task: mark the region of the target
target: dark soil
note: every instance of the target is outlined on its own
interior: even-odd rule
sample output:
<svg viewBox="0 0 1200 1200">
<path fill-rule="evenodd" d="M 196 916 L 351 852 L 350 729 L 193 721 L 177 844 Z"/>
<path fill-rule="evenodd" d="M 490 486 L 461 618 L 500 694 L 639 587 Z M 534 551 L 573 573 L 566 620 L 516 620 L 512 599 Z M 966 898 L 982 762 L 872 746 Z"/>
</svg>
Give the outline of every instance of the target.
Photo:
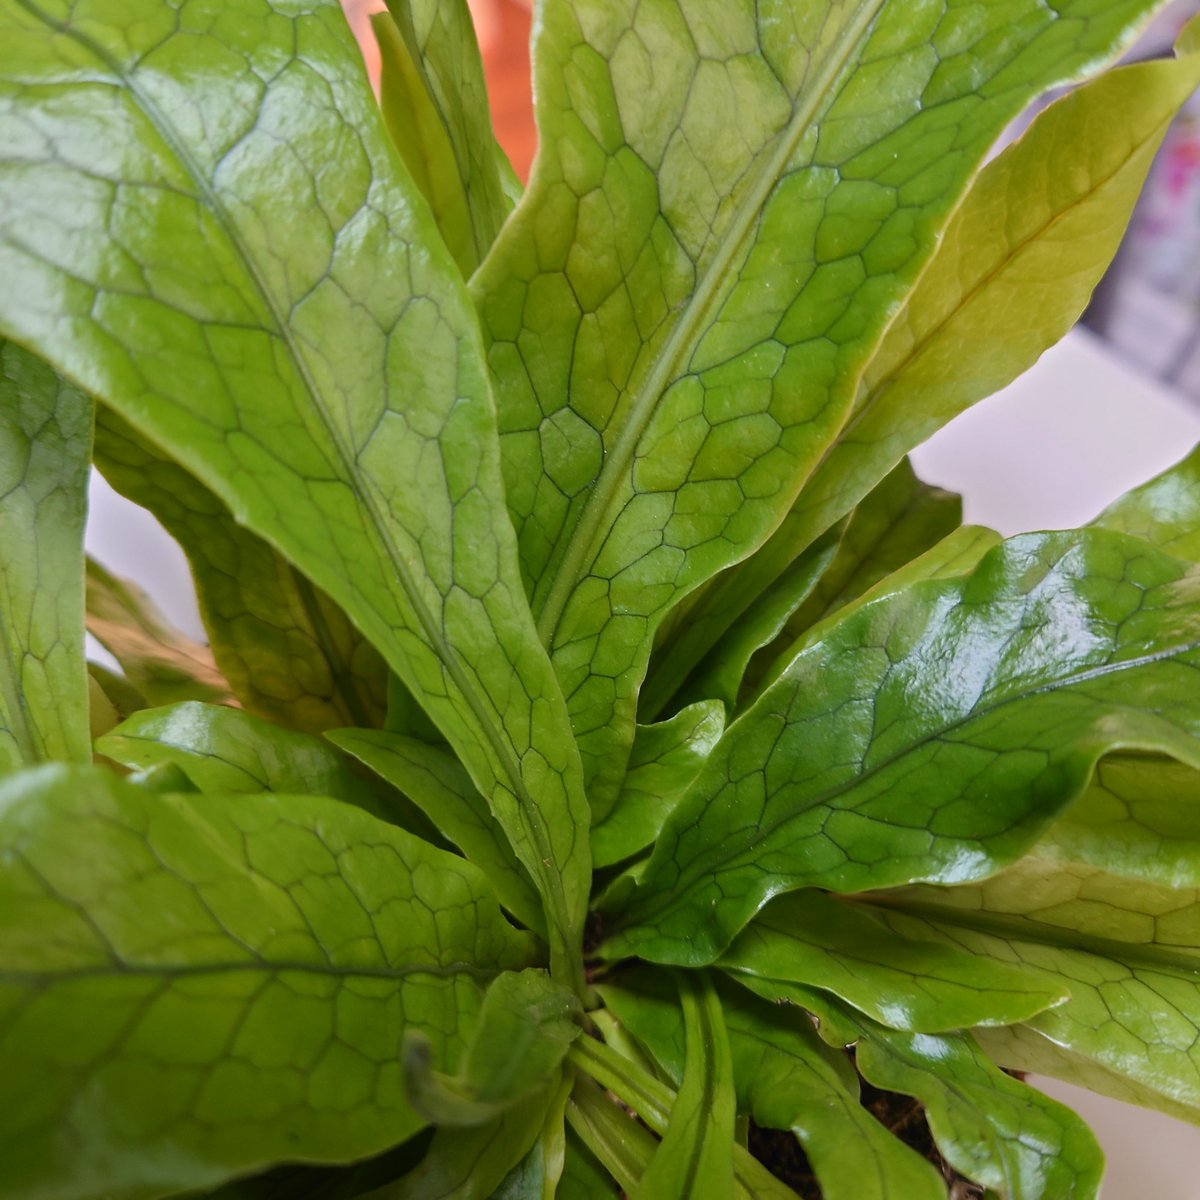
<svg viewBox="0 0 1200 1200">
<path fill-rule="evenodd" d="M 942 1158 L 935 1145 L 922 1108 L 918 1101 L 906 1096 L 877 1089 L 861 1081 L 861 1102 L 887 1129 L 933 1164 L 946 1181 L 949 1200 L 983 1200 L 984 1189 L 962 1177 Z M 791 1187 L 805 1200 L 822 1200 L 822 1195 L 805 1153 L 792 1132 L 764 1129 L 751 1125 L 749 1147 L 752 1153 L 779 1178 Z"/>
</svg>

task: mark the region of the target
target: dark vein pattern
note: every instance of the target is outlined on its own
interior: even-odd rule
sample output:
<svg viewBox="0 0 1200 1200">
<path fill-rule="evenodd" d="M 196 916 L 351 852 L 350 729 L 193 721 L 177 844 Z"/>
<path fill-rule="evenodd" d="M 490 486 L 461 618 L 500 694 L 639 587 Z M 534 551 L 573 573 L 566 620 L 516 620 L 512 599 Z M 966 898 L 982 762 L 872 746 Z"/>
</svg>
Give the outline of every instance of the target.
<svg viewBox="0 0 1200 1200">
<path fill-rule="evenodd" d="M 9 131 L 0 165 L 1 328 L 16 332 L 180 461 L 250 529 L 273 545 L 342 607 L 426 707 L 459 752 L 545 897 L 557 960 L 568 962 L 580 936 L 588 881 L 587 821 L 580 769 L 561 694 L 530 620 L 502 495 L 494 416 L 474 313 L 424 203 L 400 173 L 344 19 L 333 0 L 251 0 L 215 8 L 206 0 L 131 0 L 115 15 L 103 0 L 0 0 L 0 119 Z"/>
<path fill-rule="evenodd" d="M 90 761 L 88 694 L 82 623 L 84 604 L 83 542 L 92 428 L 92 403 L 19 346 L 0 340 L 0 772 L 49 760 Z"/>
<path fill-rule="evenodd" d="M 760 544 L 777 524 L 846 416 L 865 356 L 933 248 L 939 229 L 994 137 L 1039 90 L 1095 65 L 1129 36 L 1146 0 L 1113 3 L 950 0 L 920 7 L 880 0 L 846 0 L 817 8 L 739 0 L 551 1 L 539 20 L 536 88 L 542 148 L 529 191 L 475 281 L 498 384 L 508 494 L 536 616 L 566 693 L 598 812 L 610 805 L 633 734 L 634 703 L 656 623 L 677 599 Z"/>
<path fill-rule="evenodd" d="M 533 945 L 505 923 L 474 868 L 348 806 L 306 796 L 160 796 L 97 773 L 48 768 L 38 775 L 13 777 L 0 790 L 0 1076 L 0 1191 L 29 1200 L 159 1192 L 214 1184 L 223 1177 L 283 1158 L 342 1161 L 379 1151 L 421 1127 L 405 1096 L 399 1050 L 404 1029 L 416 1026 L 428 1037 L 438 1066 L 452 1070 L 488 977 L 530 963 Z"/>
<path fill-rule="evenodd" d="M 682 963 L 711 962 L 760 906 L 775 894 L 809 885 L 851 893 L 919 880 L 958 884 L 990 873 L 1023 853 L 1053 816 L 1083 789 L 1100 754 L 1119 745 L 1159 749 L 1200 765 L 1200 573 L 1144 544 L 1118 534 L 1091 532 L 1020 536 L 994 549 L 966 578 L 918 584 L 859 608 L 805 650 L 724 737 L 688 795 L 669 820 L 608 952 Z"/>
</svg>

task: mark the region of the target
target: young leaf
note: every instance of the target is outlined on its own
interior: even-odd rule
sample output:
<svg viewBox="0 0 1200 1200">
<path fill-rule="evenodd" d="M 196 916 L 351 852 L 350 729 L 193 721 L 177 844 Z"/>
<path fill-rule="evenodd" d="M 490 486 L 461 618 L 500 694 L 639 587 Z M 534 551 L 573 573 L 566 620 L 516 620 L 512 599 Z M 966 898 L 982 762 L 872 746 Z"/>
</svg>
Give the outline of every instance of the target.
<svg viewBox="0 0 1200 1200">
<path fill-rule="evenodd" d="M 90 557 L 86 566 L 87 630 L 116 658 L 129 685 L 150 704 L 163 705 L 190 700 L 206 700 L 216 704 L 237 703 L 206 647 L 193 641 L 168 623 L 147 595 L 131 581 L 115 576 Z"/>
<path fill-rule="evenodd" d="M 735 1107 L 732 1061 L 719 998 L 707 974 L 687 972 L 676 975 L 684 1024 L 686 1053 L 682 1077 L 663 1138 L 630 1200 L 733 1200 L 732 1144 Z"/>
<path fill-rule="evenodd" d="M 988 553 L 970 576 L 920 583 L 866 604 L 830 626 L 726 733 L 693 786 L 669 819 L 635 893 L 603 953 L 695 964 L 713 960 L 760 907 L 775 894 L 808 886 L 852 893 L 916 880 L 958 884 L 991 873 L 1022 854 L 1059 810 L 1082 791 L 1099 756 L 1119 746 L 1165 751 L 1200 764 L 1200 644 L 1194 631 L 1200 610 L 1200 573 L 1132 538 L 1100 531 L 1015 537 Z"/>
<path fill-rule="evenodd" d="M 666 722 L 638 727 L 630 758 L 629 767 L 615 806 L 592 830 L 593 863 L 600 868 L 614 864 L 644 849 L 656 839 L 669 813 L 694 778 L 724 730 L 724 710 L 718 701 L 700 701 L 682 710 Z"/>
<path fill-rule="evenodd" d="M 249 0 L 216 18 L 200 0 L 165 9 L 157 0 L 127 0 L 116 24 L 68 20 L 69 0 L 0 3 L 0 111 L 18 134 L 8 145 L 5 198 L 9 217 L 0 233 L 0 331 L 15 334 L 122 415 L 220 497 L 237 519 L 278 549 L 341 607 L 423 704 L 460 754 L 544 896 L 555 972 L 575 980 L 588 885 L 587 810 L 566 708 L 525 604 L 501 482 L 494 415 L 474 312 L 424 202 L 397 165 L 346 24 L 337 6 Z M 90 134 L 64 143 L 58 132 L 69 118 L 85 123 Z"/>
<path fill-rule="evenodd" d="M 553 1200 L 617 1200 L 619 1193 L 615 1182 L 593 1154 L 581 1141 L 578 1135 L 569 1125 L 567 1131 L 563 1173 Z"/>
<path fill-rule="evenodd" d="M 466 0 L 391 0 L 388 13 L 373 14 L 371 21 L 381 54 L 381 107 L 389 131 L 411 175 L 429 203 L 446 244 L 465 278 L 470 276 L 485 256 L 514 204 L 509 192 L 516 179 L 492 132 L 482 64 Z"/>
<path fill-rule="evenodd" d="M 746 973 L 779 981 L 798 982 L 825 989 L 882 1024 L 896 1029 L 936 1032 L 978 1025 L 1012 1024 L 1067 1000 L 1069 991 L 1051 977 L 951 950 L 947 946 L 900 937 L 866 912 L 841 904 L 823 893 L 807 890 L 773 900 L 736 939 L 718 962 L 734 978 Z"/>
<path fill-rule="evenodd" d="M 346 724 L 380 724 L 385 710 L 387 674 L 383 661 L 332 600 L 303 577 L 268 543 L 236 522 L 228 507 L 193 475 L 162 454 L 112 412 L 101 408 L 97 415 L 95 464 L 115 491 L 153 513 L 186 553 L 213 657 L 228 686 L 247 709 L 280 725 L 311 733 Z"/>
<path fill-rule="evenodd" d="M 550 1103 L 539 1136 L 523 1160 L 512 1169 L 492 1195 L 492 1200 L 556 1200 L 566 1164 L 568 1150 L 565 1108 L 575 1082 L 574 1070 L 564 1070 L 562 1083 Z"/>
<path fill-rule="evenodd" d="M 333 731 L 326 736 L 412 800 L 445 838 L 455 845 L 484 872 L 501 902 L 530 928 L 544 934 L 545 922 L 537 892 L 465 769 L 453 755 L 438 747 L 390 732 L 354 729 Z"/>
<path fill-rule="evenodd" d="M 623 1196 L 633 1191 L 646 1169 L 658 1145 L 650 1132 L 627 1113 L 612 1103 L 598 1087 L 584 1079 L 574 1089 L 566 1111 L 568 1124 L 584 1145 L 616 1180 Z M 589 1183 L 595 1183 L 595 1176 L 591 1173 Z"/>
<path fill-rule="evenodd" d="M 537 1141 L 557 1088 L 543 1088 L 487 1122 L 470 1127 L 441 1126 L 437 1128 L 426 1156 L 417 1167 L 400 1179 L 363 1194 L 360 1200 L 489 1200 L 510 1171 Z"/>
<path fill-rule="evenodd" d="M 431 826 L 401 795 L 373 786 L 353 770 L 345 758 L 320 738 L 275 726 L 238 710 L 193 702 L 163 708 L 140 711 L 97 741 L 97 752 L 129 769 L 143 769 L 163 763 L 175 763 L 202 791 L 324 795 L 353 804 L 385 820 L 394 820 L 424 837 Z"/>
<path fill-rule="evenodd" d="M 840 429 L 868 354 L 936 245 L 940 230 L 993 140 L 1030 99 L 1051 85 L 1082 75 L 1125 43 L 1152 5 L 1148 0 L 1117 0 L 1098 12 L 1084 0 L 1049 8 L 1035 0 L 1009 0 L 982 8 L 963 0 L 921 10 L 885 0 L 819 10 L 728 0 L 718 10 L 696 0 L 647 5 L 625 0 L 597 7 L 548 3 L 536 24 L 535 89 L 541 148 L 530 187 L 475 279 L 498 389 L 508 494 L 535 615 L 569 701 L 592 799 L 602 817 L 613 802 L 634 731 L 636 698 L 657 622 L 677 599 L 756 548 L 777 525 Z"/>
<path fill-rule="evenodd" d="M 581 1038 L 572 1047 L 569 1057 L 580 1070 L 606 1088 L 637 1113 L 652 1130 L 664 1135 L 669 1126 L 677 1094 L 659 1079 L 610 1047 L 591 1038 Z M 772 1175 L 739 1142 L 732 1145 L 733 1159 L 733 1192 L 737 1200 L 796 1200 L 795 1193 Z M 619 1180 L 623 1181 L 620 1167 L 612 1164 L 590 1140 L 589 1145 Z M 686 1065 L 687 1051 L 685 1045 L 679 1062 Z M 705 988 L 711 987 L 711 981 L 705 981 Z"/>
<path fill-rule="evenodd" d="M 144 1195 L 204 1186 L 301 1154 L 307 1161 L 341 1161 L 372 1154 L 406 1138 L 424 1123 L 405 1097 L 398 1052 L 404 1029 L 418 1027 L 432 1040 L 439 1065 L 452 1070 L 487 979 L 530 962 L 533 945 L 507 925 L 473 867 L 349 806 L 309 796 L 181 796 L 147 791 L 101 772 L 47 768 L 11 777 L 0 790 L 0 1060 L 0 1195 L 28 1200 Z"/>
<path fill-rule="evenodd" d="M 556 983 L 540 970 L 501 974 L 491 983 L 485 996 L 474 1029 L 455 1076 L 449 1077 L 435 1069 L 432 1043 L 419 1029 L 407 1034 L 404 1054 L 405 1074 L 413 1106 L 436 1125 L 481 1125 L 549 1084 L 579 1029 L 580 1005 L 573 992 Z"/>
<path fill-rule="evenodd" d="M 762 659 L 768 662 L 824 617 L 858 597 L 953 533 L 961 524 L 961 498 L 920 482 L 906 458 L 856 507 L 840 536 L 833 556 L 813 583 L 798 599 L 768 643 L 763 643 Z M 744 680 L 751 685 L 762 673 L 764 666 L 751 667 L 746 680 L 749 658 L 745 651 L 748 630 L 757 630 L 763 623 L 763 607 L 773 610 L 777 602 L 772 590 L 747 612 L 737 626 L 706 657 L 684 695 L 728 695 L 731 671 L 739 662 L 743 669 L 732 681 L 734 703 Z M 703 622 L 696 626 L 687 623 L 654 670 L 671 676 L 692 662 L 689 631 L 706 629 Z M 713 692 L 709 680 L 713 660 L 725 671 L 712 681 L 721 689 Z"/>
<path fill-rule="evenodd" d="M 859 1102 L 857 1077 L 846 1055 L 825 1048 L 804 1015 L 794 1009 L 761 1003 L 737 987 L 717 982 L 731 1047 L 739 1112 L 748 1112 L 762 1128 L 792 1130 L 801 1141 L 826 1200 L 944 1200 L 945 1188 L 931 1165 L 889 1133 Z M 606 1003 L 628 1029 L 650 1046 L 666 1071 L 678 1082 L 683 1067 L 682 1040 L 678 1035 L 678 1009 L 652 972 L 622 972 L 619 984 L 600 987 Z"/>
<path fill-rule="evenodd" d="M 1133 534 L 1177 557 L 1195 561 L 1200 560 L 1200 446 L 1197 446 L 1185 459 L 1140 487 L 1131 491 L 1108 507 L 1092 522 L 1094 526 Z"/>
<path fill-rule="evenodd" d="M 0 340 L 0 583 L 0 773 L 44 761 L 90 762 L 89 697 L 83 638 L 83 542 L 89 457 L 92 437 L 92 405 L 87 398 L 16 344 Z"/>
<path fill-rule="evenodd" d="M 1093 1200 L 1099 1194 L 1104 1157 L 1090 1130 L 1073 1111 L 995 1068 L 966 1035 L 910 1034 L 874 1029 L 857 1044 L 856 1061 L 863 1076 L 876 1086 L 916 1097 L 923 1105 L 939 1151 L 956 1170 L 1010 1200 Z"/>
<path fill-rule="evenodd" d="M 860 385 L 852 415 L 805 486 L 797 505 L 763 549 L 716 585 L 690 631 L 696 645 L 710 645 L 803 548 L 851 508 L 909 451 L 964 409 L 1015 379 L 1074 324 L 1115 252 L 1146 173 L 1170 121 L 1200 80 L 1200 56 L 1188 49 L 1175 60 L 1159 60 L 1115 70 L 1072 91 L 1040 114 L 1023 136 L 984 168 L 945 231 L 940 247 L 889 328 Z"/>
</svg>

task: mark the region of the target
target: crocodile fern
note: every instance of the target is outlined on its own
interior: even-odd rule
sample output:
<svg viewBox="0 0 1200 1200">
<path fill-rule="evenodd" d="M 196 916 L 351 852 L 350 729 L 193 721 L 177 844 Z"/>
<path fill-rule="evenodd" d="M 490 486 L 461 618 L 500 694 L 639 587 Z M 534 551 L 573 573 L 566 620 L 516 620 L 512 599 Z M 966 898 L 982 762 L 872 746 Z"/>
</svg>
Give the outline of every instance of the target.
<svg viewBox="0 0 1200 1200">
<path fill-rule="evenodd" d="M 943 1197 L 943 1177 L 859 1104 L 861 1080 L 920 1100 L 944 1162 L 995 1197 L 1073 1200 L 1097 1195 L 1101 1155 L 1080 1119 L 1000 1069 L 1034 1069 L 1200 1121 L 1200 459 L 1194 454 L 1081 529 L 1012 538 L 961 524 L 958 499 L 918 481 L 904 455 L 952 415 L 1015 377 L 1072 324 L 1110 257 L 1161 135 L 1200 77 L 1193 32 L 1170 58 L 1107 71 L 1154 8 L 1152 0 L 836 1 L 542 0 L 534 27 L 540 154 L 524 194 L 493 139 L 466 0 L 396 0 L 375 22 L 385 70 L 377 105 L 337 4 L 320 0 L 0 0 L 0 1196 L 36 1200 L 206 1195 L 215 1198 L 794 1197 L 747 1148 L 746 1123 L 796 1134 L 827 1200 Z M 91 464 L 174 534 L 189 558 L 210 645 L 182 640 L 133 587 L 83 558 L 84 489 Z M 1078 83 L 995 158 L 988 153 L 1010 121 L 1052 86 Z M 86 662 L 84 621 L 122 670 Z"/>
</svg>

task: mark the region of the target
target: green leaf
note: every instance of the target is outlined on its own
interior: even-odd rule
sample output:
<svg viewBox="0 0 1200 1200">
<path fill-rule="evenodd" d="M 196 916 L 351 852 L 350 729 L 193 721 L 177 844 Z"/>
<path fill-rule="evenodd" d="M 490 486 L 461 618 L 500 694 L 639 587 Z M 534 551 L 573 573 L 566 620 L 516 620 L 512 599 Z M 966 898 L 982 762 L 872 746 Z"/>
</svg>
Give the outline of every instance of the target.
<svg viewBox="0 0 1200 1200">
<path fill-rule="evenodd" d="M 417 185 L 429 203 L 445 242 L 464 276 L 470 276 L 486 254 L 513 205 L 508 193 L 512 172 L 492 133 L 484 74 L 467 0 L 391 0 L 389 13 L 372 14 L 371 22 L 381 54 L 381 108 L 390 134 Z"/>
<path fill-rule="evenodd" d="M 857 1045 L 856 1062 L 864 1077 L 878 1087 L 916 1097 L 923 1105 L 939 1151 L 956 1170 L 1010 1200 L 1091 1200 L 1099 1194 L 1104 1157 L 1090 1130 L 1073 1111 L 995 1068 L 966 1035 L 914 1034 L 872 1029 Z"/>
<path fill-rule="evenodd" d="M 513 1168 L 536 1145 L 560 1088 L 543 1089 L 510 1107 L 502 1114 L 486 1123 L 467 1128 L 450 1126 L 438 1127 L 423 1162 L 400 1180 L 366 1193 L 362 1200 L 490 1200 Z"/>
<path fill-rule="evenodd" d="M 617 1200 L 618 1190 L 614 1181 L 592 1153 L 581 1141 L 573 1129 L 568 1128 L 563 1173 L 553 1200 Z"/>
<path fill-rule="evenodd" d="M 340 1162 L 377 1152 L 408 1137 L 424 1123 L 406 1100 L 398 1051 L 405 1028 L 420 1028 L 433 1040 L 442 1069 L 452 1070 L 488 978 L 528 963 L 532 944 L 506 924 L 475 868 L 351 807 L 309 796 L 176 796 L 147 791 L 100 772 L 45 768 L 6 780 L 0 794 L 0 1060 L 0 1195 L 27 1200 L 147 1196 L 207 1186 L 288 1158 Z"/>
<path fill-rule="evenodd" d="M 453 1078 L 435 1069 L 434 1047 L 425 1033 L 415 1029 L 407 1034 L 404 1055 L 405 1074 L 413 1106 L 435 1124 L 473 1126 L 489 1121 L 535 1092 L 544 1091 L 579 1031 L 580 1004 L 574 993 L 551 980 L 543 971 L 529 970 L 497 976 L 486 993 L 472 1036 Z"/>
<path fill-rule="evenodd" d="M 1068 999 L 1068 989 L 1050 977 L 952 950 L 944 945 L 899 937 L 865 910 L 852 908 L 822 893 L 806 890 L 773 900 L 738 937 L 718 961 L 721 967 L 736 977 L 744 973 L 784 982 L 798 982 L 825 989 L 882 1024 L 895 1029 L 938 1032 L 971 1026 L 1009 1024 L 1024 1020 Z"/>
<path fill-rule="evenodd" d="M 749 610 L 730 633 L 706 657 L 685 694 L 689 696 L 716 694 L 733 707 L 744 682 L 752 686 L 762 675 L 766 666 L 813 625 L 858 597 L 954 532 L 961 525 L 961 498 L 919 481 L 906 458 L 854 510 L 827 565 L 786 615 L 772 638 L 760 643 L 763 648 L 759 663 L 750 666 L 750 656 L 760 645 L 748 646 L 747 630 L 753 630 L 752 641 L 760 641 L 757 631 L 771 620 L 762 610 L 775 611 L 778 601 L 773 589 Z M 697 625 L 685 623 L 678 638 L 655 671 L 668 674 L 686 667 L 693 657 L 688 634 L 694 629 L 703 634 L 707 626 L 702 622 Z M 715 659 L 717 675 L 710 684 L 709 674 Z M 738 663 L 743 671 L 732 677 Z"/>
<path fill-rule="evenodd" d="M 0 340 L 0 773 L 44 761 L 90 762 L 89 701 L 83 635 L 83 538 L 92 429 L 92 402 L 16 344 Z"/>
<path fill-rule="evenodd" d="M 623 1196 L 632 1191 L 644 1173 L 658 1145 L 647 1129 L 609 1099 L 598 1087 L 585 1080 L 575 1086 L 566 1111 L 569 1126 L 591 1153 L 615 1179 Z M 590 1173 L 589 1184 L 596 1183 L 595 1173 Z"/>
<path fill-rule="evenodd" d="M 1127 1076 L 1109 1070 L 1094 1060 L 1059 1047 L 1048 1038 L 1027 1026 L 1018 1025 L 972 1031 L 975 1041 L 992 1060 L 1005 1068 L 1050 1076 L 1119 1100 L 1163 1112 L 1179 1120 L 1197 1123 L 1198 1115 L 1196 1108 L 1174 1103 L 1166 1096 L 1141 1085 Z"/>
<path fill-rule="evenodd" d="M 1188 456 L 1144 485 L 1131 491 L 1108 507 L 1091 523 L 1095 526 L 1133 534 L 1178 557 L 1193 561 L 1200 560 L 1200 446 L 1196 446 Z"/>
<path fill-rule="evenodd" d="M 1166 757 L 1130 754 L 1109 756 L 1101 760 L 1085 794 L 1052 826 L 1033 853 L 1099 868 L 1128 879 L 1179 888 L 1200 888 L 1200 772 Z"/>
<path fill-rule="evenodd" d="M 631 1195 L 632 1200 L 718 1200 L 733 1197 L 733 1171 L 732 1154 L 735 1099 L 732 1062 L 720 1001 L 709 977 L 703 973 L 679 973 L 677 979 L 685 1033 L 685 1059 L 682 1078 L 661 1143 Z"/>
<path fill-rule="evenodd" d="M 757 652 L 776 641 L 792 613 L 810 597 L 836 556 L 846 522 L 832 528 L 789 565 L 722 641 L 694 662 L 689 644 L 692 627 L 686 601 L 674 611 L 682 616 L 663 637 L 664 657 L 661 663 L 651 662 L 649 673 L 638 700 L 646 713 L 659 712 L 666 706 L 678 681 L 677 675 L 695 668 L 678 693 L 681 699 L 694 696 L 716 697 L 730 714 L 736 710 L 748 666 Z M 705 593 L 700 592 L 697 606 L 702 610 Z"/>
<path fill-rule="evenodd" d="M 115 414 L 102 408 L 97 415 L 95 457 L 98 468 L 115 491 L 152 512 L 180 545 L 188 559 L 213 657 L 230 689 L 247 709 L 276 723 L 313 734 L 339 725 L 380 723 L 385 707 L 387 672 L 382 660 L 332 600 L 297 572 L 272 546 L 236 522 L 228 507 L 194 476 L 158 451 Z"/>
<path fill-rule="evenodd" d="M 320 738 L 275 726 L 236 709 L 191 702 L 164 708 L 142 710 L 96 742 L 100 754 L 130 769 L 143 769 L 163 763 L 176 763 L 202 791 L 323 795 L 345 801 L 385 820 L 394 820 L 408 828 L 415 819 L 419 826 L 411 831 L 424 835 L 429 824 L 400 796 L 375 787 L 353 770 L 345 758 Z"/>
<path fill-rule="evenodd" d="M 1025 135 L 985 166 L 947 227 L 937 252 L 889 327 L 860 382 L 853 412 L 804 488 L 793 510 L 761 551 L 722 580 L 693 624 L 694 642 L 710 645 L 809 543 L 852 508 L 906 454 L 958 413 L 1012 381 L 1075 323 L 1116 250 L 1154 154 L 1173 116 L 1200 80 L 1200 57 L 1189 51 L 1176 60 L 1157 60 L 1110 72 L 1072 91 L 1037 117 Z"/>
<path fill-rule="evenodd" d="M 533 930 L 544 934 L 545 922 L 537 892 L 462 764 L 446 751 L 411 738 L 382 731 L 360 730 L 335 730 L 326 735 L 330 741 L 341 747 L 406 795 L 417 805 L 438 830 L 484 872 L 502 904 Z"/>
<path fill-rule="evenodd" d="M 634 732 L 636 698 L 656 625 L 675 601 L 761 544 L 778 524 L 848 416 L 859 371 L 938 242 L 940 231 L 992 142 L 1013 116 L 1045 88 L 1085 73 L 1125 44 L 1153 5 L 1147 0 L 1118 0 L 1099 11 L 1087 0 L 1070 0 L 1053 10 L 1035 0 L 1009 0 L 984 7 L 962 0 L 921 9 L 896 0 L 817 8 L 728 0 L 718 7 L 696 0 L 546 5 L 535 27 L 535 93 L 541 148 L 531 185 L 476 277 L 475 290 L 499 390 L 507 491 L 538 626 L 569 700 L 593 804 L 602 817 L 614 799 Z"/>
<path fill-rule="evenodd" d="M 627 773 L 618 798 L 610 813 L 592 829 L 592 850 L 595 867 L 611 866 L 646 848 L 656 839 L 671 810 L 692 781 L 724 730 L 724 709 L 718 701 L 701 701 L 689 706 L 664 723 L 638 726 Z"/>
<path fill-rule="evenodd" d="M 236 702 L 207 647 L 197 643 L 170 625 L 143 590 L 131 581 L 115 576 L 90 557 L 86 565 L 87 629 L 118 662 L 129 686 L 151 704 L 163 705 L 190 700 L 206 700 L 218 704 Z"/>
<path fill-rule="evenodd" d="M 17 133 L 1 161 L 7 217 L 0 238 L 0 331 L 16 335 L 118 412 L 220 497 L 237 520 L 270 543 L 340 606 L 421 702 L 457 750 L 536 882 L 546 904 L 555 972 L 576 981 L 589 874 L 586 805 L 566 708 L 525 604 L 501 483 L 494 414 L 474 311 L 422 198 L 398 166 L 342 13 L 334 4 L 298 7 L 289 0 L 248 0 L 215 17 L 205 0 L 185 0 L 177 11 L 152 0 L 130 0 L 103 22 L 67 0 L 4 0 L 0 15 L 0 115 Z M 69 120 L 85 123 L 89 135 L 64 142 L 59 132 Z"/>
<path fill-rule="evenodd" d="M 635 1111 L 650 1129 L 664 1135 L 669 1126 L 677 1094 L 663 1082 L 611 1047 L 592 1038 L 577 1039 L 568 1055 L 576 1067 Z M 569 1105 L 568 1119 L 590 1148 L 627 1191 L 631 1188 L 627 1171 L 638 1162 L 645 1167 L 647 1144 L 637 1136 L 626 1138 L 602 1109 L 598 1124 L 605 1130 L 604 1137 L 614 1144 L 612 1157 L 606 1157 L 606 1141 L 593 1142 L 574 1119 Z M 741 1200 L 796 1200 L 795 1193 L 772 1175 L 740 1144 L 732 1143 L 734 1196 Z M 582 1080 L 574 1095 L 589 1094 Z M 640 1169 L 632 1180 L 640 1178 Z M 682 1060 L 686 1064 L 686 1048 Z"/>
<path fill-rule="evenodd" d="M 931 938 L 994 960 L 1030 966 L 1058 977 L 1071 991 L 1069 1002 L 1032 1018 L 1027 1024 L 1076 1059 L 1091 1059 L 1104 1075 L 1124 1077 L 1124 1091 L 1139 1103 L 1189 1112 L 1191 1120 L 1200 1121 L 1200 881 L 1157 883 L 1139 859 L 1139 844 L 1122 847 L 1119 840 L 1128 822 L 1137 822 L 1140 786 L 1148 780 L 1138 779 L 1139 788 L 1123 788 L 1122 802 L 1130 805 L 1127 816 L 1112 830 L 1112 844 L 1106 854 L 1095 854 L 1096 826 L 1082 839 L 1070 830 L 1060 839 L 1054 831 L 1023 858 L 987 880 L 953 888 L 913 887 L 885 894 L 880 918 L 900 936 Z M 1183 798 L 1189 811 L 1179 816 L 1194 823 L 1200 777 L 1193 771 Z M 1155 826 L 1153 805 L 1144 832 Z M 1084 804 L 1104 802 L 1089 795 Z"/>
<path fill-rule="evenodd" d="M 930 1165 L 889 1133 L 859 1102 L 857 1076 L 847 1056 L 822 1045 L 805 1014 L 754 1000 L 740 988 L 717 981 L 732 1053 L 739 1112 L 749 1113 L 761 1128 L 792 1130 L 801 1141 L 827 1200 L 944 1200 L 944 1186 Z M 678 1082 L 683 1070 L 683 1049 L 677 1004 L 656 971 L 623 971 L 617 983 L 600 986 L 605 1002 L 633 1034 L 650 1046 L 667 1073 Z"/>
<path fill-rule="evenodd" d="M 775 894 L 808 886 L 849 893 L 921 880 L 955 884 L 984 876 L 1014 860 L 1085 786 L 1099 756 L 1119 746 L 1165 751 L 1200 765 L 1200 573 L 1134 539 L 1101 531 L 1019 536 L 993 549 L 970 576 L 918 583 L 857 608 L 801 653 L 722 739 L 690 791 L 670 816 L 645 872 L 603 953 L 610 957 L 628 954 L 680 964 L 712 961 L 763 904 Z"/>
<path fill-rule="evenodd" d="M 563 1079 L 549 1106 L 538 1138 L 523 1160 L 513 1168 L 493 1194 L 492 1200 L 555 1200 L 566 1165 L 567 1151 L 567 1130 L 565 1122 L 565 1108 L 575 1082 L 574 1071 L 569 1069 L 563 1073 Z"/>
</svg>

